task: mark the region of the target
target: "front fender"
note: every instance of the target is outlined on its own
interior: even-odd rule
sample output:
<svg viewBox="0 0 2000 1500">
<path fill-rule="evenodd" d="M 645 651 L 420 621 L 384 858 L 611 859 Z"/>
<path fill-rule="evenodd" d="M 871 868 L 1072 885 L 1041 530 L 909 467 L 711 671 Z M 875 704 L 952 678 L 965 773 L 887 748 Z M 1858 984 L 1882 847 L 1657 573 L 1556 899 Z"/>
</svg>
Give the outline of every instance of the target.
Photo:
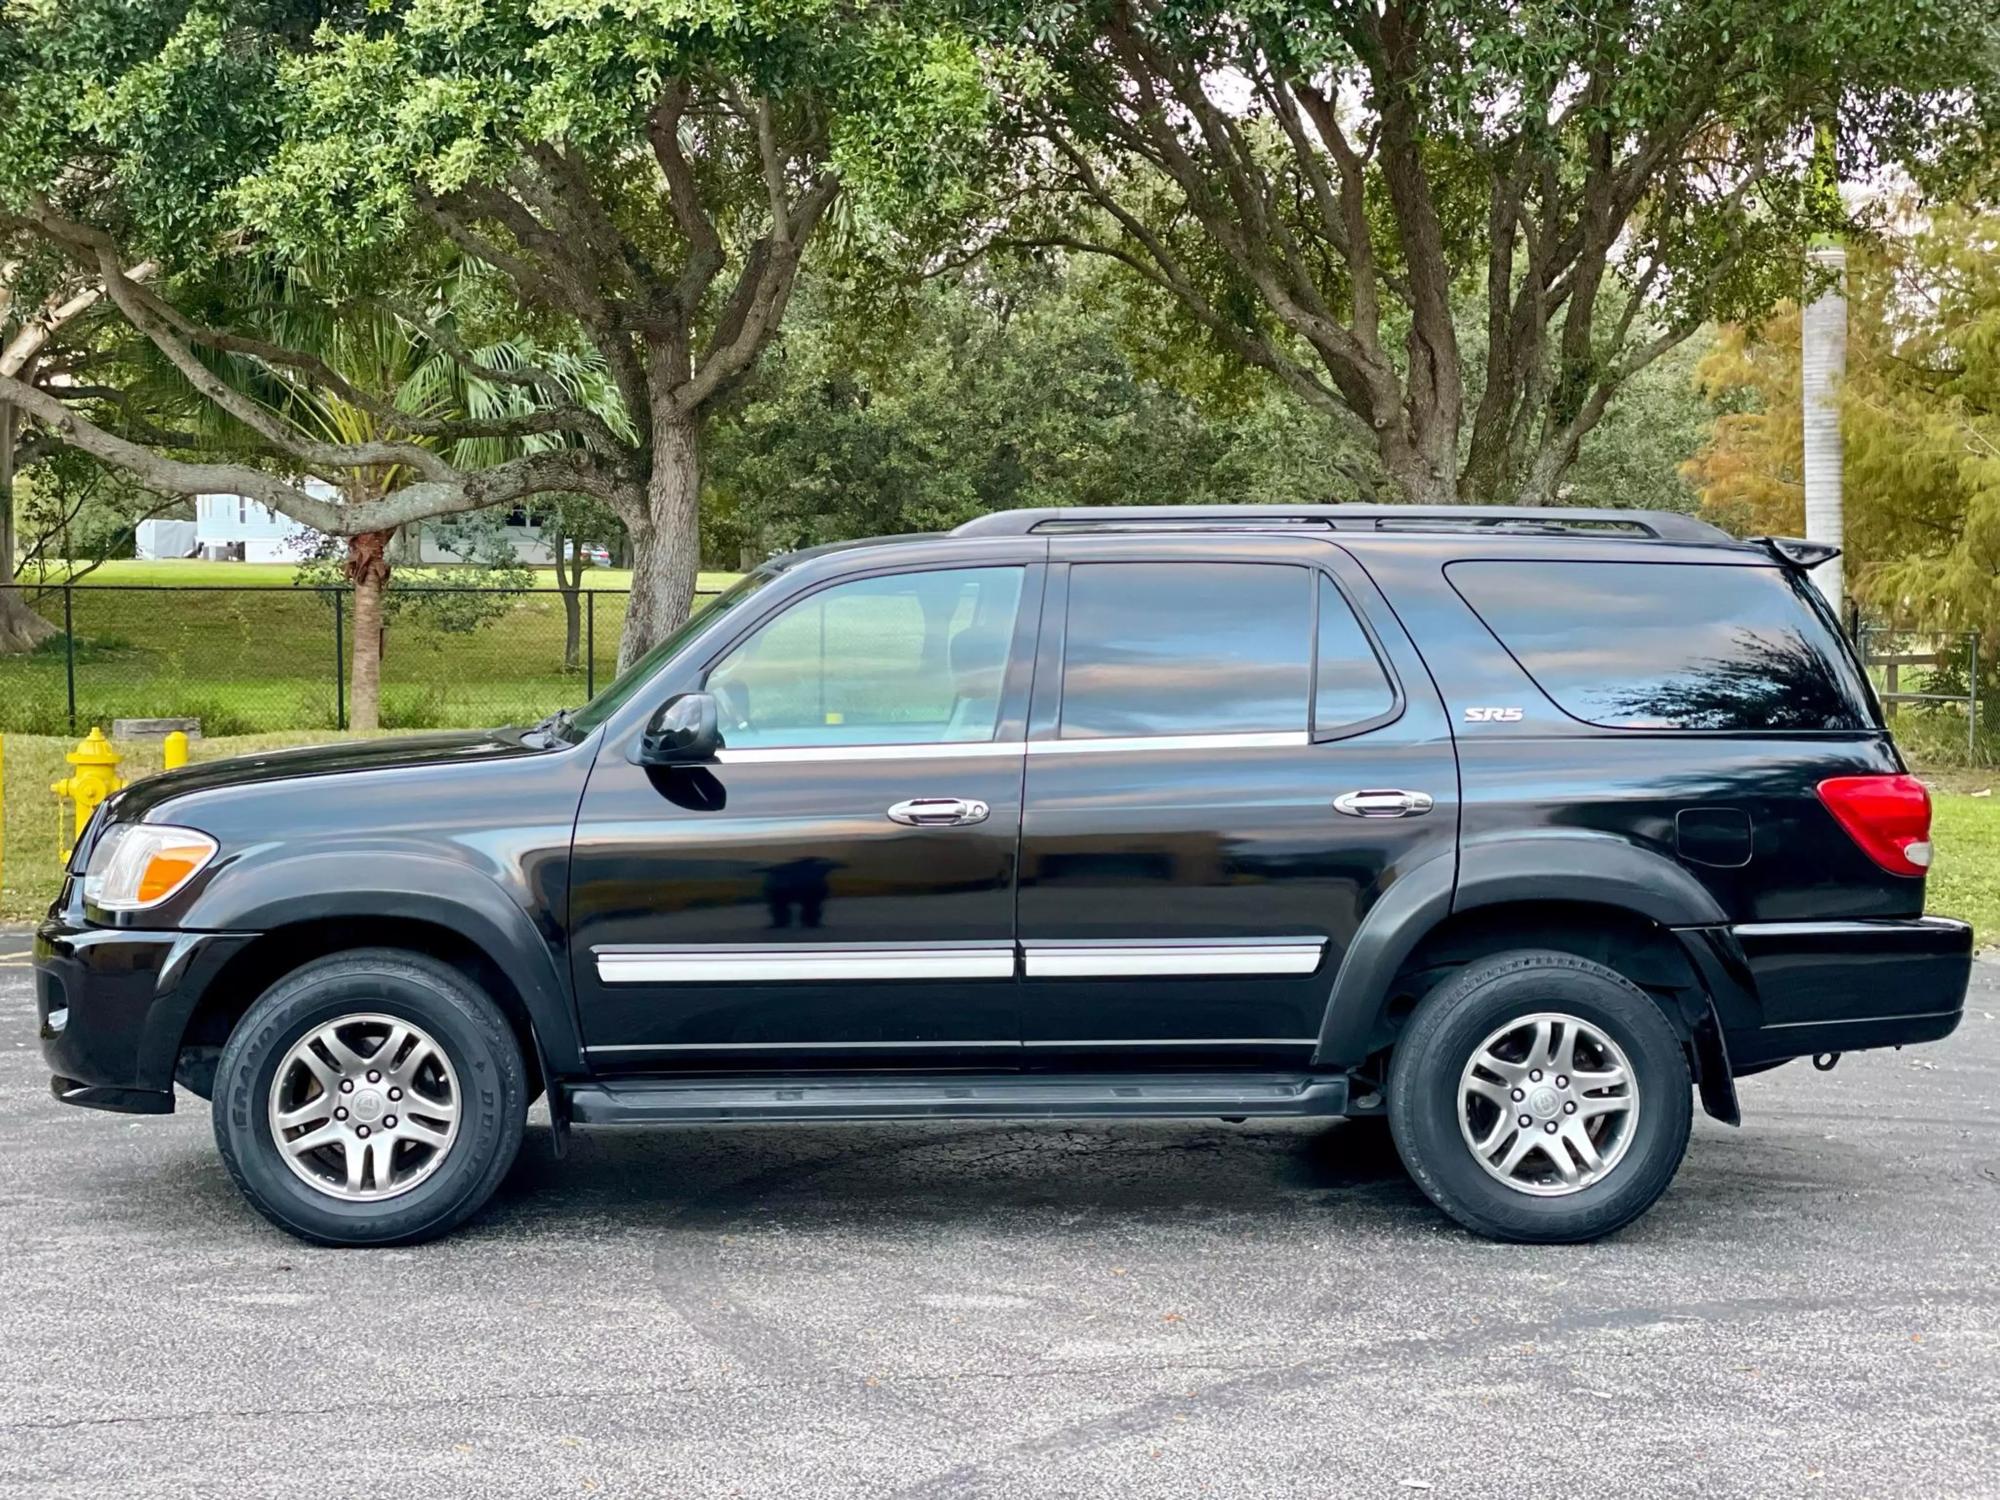
<svg viewBox="0 0 2000 1500">
<path fill-rule="evenodd" d="M 251 854 L 222 871 L 201 893 L 181 922 L 186 928 L 259 935 L 302 924 L 337 920 L 365 924 L 372 919 L 419 922 L 445 929 L 486 954 L 520 993 L 550 1075 L 582 1072 L 579 1022 L 567 977 L 563 934 L 549 904 L 538 921 L 492 870 L 432 852 L 374 847 L 296 853 L 263 860 Z M 170 1059 L 179 1042 L 179 1029 L 165 1045 Z"/>
</svg>

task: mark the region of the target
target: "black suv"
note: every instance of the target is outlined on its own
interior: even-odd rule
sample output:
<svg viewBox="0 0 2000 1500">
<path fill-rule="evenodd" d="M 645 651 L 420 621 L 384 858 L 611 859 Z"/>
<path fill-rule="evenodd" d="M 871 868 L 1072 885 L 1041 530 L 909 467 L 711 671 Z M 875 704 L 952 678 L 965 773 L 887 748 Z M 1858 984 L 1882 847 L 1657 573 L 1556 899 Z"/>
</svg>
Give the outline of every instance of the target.
<svg viewBox="0 0 2000 1500">
<path fill-rule="evenodd" d="M 753 572 L 584 708 L 529 729 L 340 745 L 199 766 L 145 780 L 104 804 L 36 941 L 41 1038 L 60 1100 L 138 1113 L 172 1110 L 174 1082 L 211 1099 L 219 1150 L 245 1194 L 279 1226 L 324 1244 L 400 1243 L 445 1232 L 479 1209 L 516 1156 L 529 1102 L 546 1093 L 558 1150 L 571 1123 L 1383 1115 L 1420 1187 L 1461 1224 L 1502 1239 L 1576 1242 L 1626 1225 L 1659 1197 L 1685 1154 L 1693 1103 L 1736 1123 L 1734 1079 L 1802 1056 L 1941 1039 L 1960 1022 L 1973 938 L 1966 924 L 1923 916 L 1929 810 L 1806 566 L 1829 553 L 1800 542 L 1739 542 L 1689 517 L 1641 512 L 1330 506 L 1006 512 L 941 535 L 873 540 L 784 556 Z"/>
</svg>

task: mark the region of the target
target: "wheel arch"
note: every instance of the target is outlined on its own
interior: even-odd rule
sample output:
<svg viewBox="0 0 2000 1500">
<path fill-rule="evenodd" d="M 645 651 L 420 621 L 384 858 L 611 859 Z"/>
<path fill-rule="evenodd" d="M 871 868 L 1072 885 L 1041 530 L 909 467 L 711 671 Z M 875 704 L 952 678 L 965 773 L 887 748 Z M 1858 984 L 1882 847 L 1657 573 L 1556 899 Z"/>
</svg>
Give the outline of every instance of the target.
<svg viewBox="0 0 2000 1500">
<path fill-rule="evenodd" d="M 262 927 L 221 965 L 178 1021 L 151 1042 L 165 1053 L 165 1065 L 183 1085 L 206 1097 L 212 1085 L 214 1061 L 235 1024 L 276 980 L 312 961 L 345 951 L 386 948 L 419 954 L 453 967 L 488 995 L 504 1015 L 520 1047 L 532 1091 L 545 1087 L 550 1078 L 581 1071 L 581 1055 L 571 999 L 541 938 L 517 907 L 518 926 L 501 923 L 491 914 L 441 896 L 400 893 L 389 911 L 381 905 L 335 906 Z"/>
<path fill-rule="evenodd" d="M 1335 978 L 1314 1058 L 1318 1065 L 1362 1069 L 1391 1051 L 1405 1017 L 1441 978 L 1481 956 L 1510 949 L 1549 948 L 1606 964 L 1656 998 L 1684 1043 L 1708 1112 L 1733 1124 L 1741 1118 L 1707 967 L 1694 961 L 1676 928 L 1712 928 L 1726 921 L 1713 897 L 1682 868 L 1621 840 L 1587 836 L 1529 838 L 1465 853 L 1456 886 L 1442 893 L 1435 873 L 1423 867 L 1390 889 L 1366 917 Z"/>
</svg>

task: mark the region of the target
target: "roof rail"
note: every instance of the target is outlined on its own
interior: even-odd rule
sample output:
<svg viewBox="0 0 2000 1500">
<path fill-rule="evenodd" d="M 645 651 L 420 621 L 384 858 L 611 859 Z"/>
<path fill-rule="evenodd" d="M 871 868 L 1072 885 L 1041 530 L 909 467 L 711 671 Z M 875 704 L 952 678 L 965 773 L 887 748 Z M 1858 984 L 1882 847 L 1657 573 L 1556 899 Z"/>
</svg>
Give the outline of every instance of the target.
<svg viewBox="0 0 2000 1500">
<path fill-rule="evenodd" d="M 1672 511 L 1605 508 L 1328 504 L 1322 505 L 1213 505 L 1044 508 L 1003 511 L 980 516 L 955 528 L 954 536 L 1028 535 L 1034 532 L 1317 528 L 1340 531 L 1491 532 L 1505 534 L 1580 535 L 1599 534 L 1632 538 L 1710 543 L 1735 541 L 1727 532 L 1695 517 Z"/>
</svg>

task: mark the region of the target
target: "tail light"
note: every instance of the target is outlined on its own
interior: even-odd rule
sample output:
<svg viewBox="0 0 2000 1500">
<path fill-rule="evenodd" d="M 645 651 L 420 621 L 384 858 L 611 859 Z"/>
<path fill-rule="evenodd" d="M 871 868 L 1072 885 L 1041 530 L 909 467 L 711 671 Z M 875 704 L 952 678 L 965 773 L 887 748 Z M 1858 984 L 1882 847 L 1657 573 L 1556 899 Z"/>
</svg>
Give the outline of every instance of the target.
<svg viewBox="0 0 2000 1500">
<path fill-rule="evenodd" d="M 1929 794 L 1921 782 L 1910 775 L 1869 775 L 1832 778 L 1818 783 L 1817 794 L 1852 839 L 1883 869 L 1898 876 L 1923 877 L 1933 860 L 1930 839 L 1931 807 Z"/>
</svg>

